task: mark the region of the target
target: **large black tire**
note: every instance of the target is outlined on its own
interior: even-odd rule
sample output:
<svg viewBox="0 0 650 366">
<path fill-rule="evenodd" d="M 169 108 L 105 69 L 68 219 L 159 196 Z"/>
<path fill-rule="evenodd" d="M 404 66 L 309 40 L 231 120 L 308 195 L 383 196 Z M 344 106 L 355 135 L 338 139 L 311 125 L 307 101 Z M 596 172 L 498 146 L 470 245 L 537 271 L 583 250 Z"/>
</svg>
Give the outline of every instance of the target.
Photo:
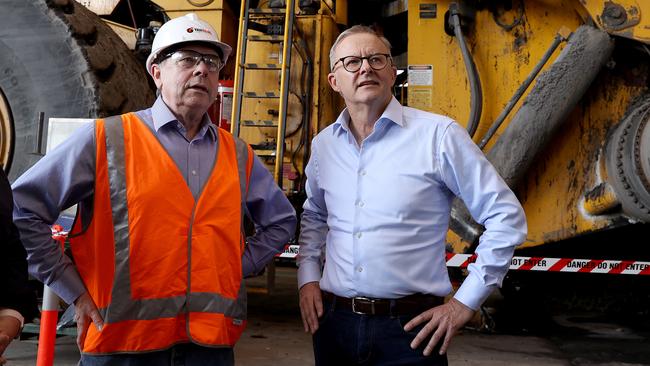
<svg viewBox="0 0 650 366">
<path fill-rule="evenodd" d="M 139 109 L 149 106 L 154 101 L 154 94 L 149 86 L 146 72 L 120 38 L 97 16 L 75 1 L 69 0 L 0 0 L 0 90 L 9 108 L 8 116 L 4 116 L 12 130 L 0 135 L 0 151 L 8 151 L 4 162 L 9 166 L 9 179 L 13 181 L 40 158 L 36 151 L 39 113 L 43 111 L 45 124 L 50 117 L 91 118 L 102 117 Z"/>
</svg>

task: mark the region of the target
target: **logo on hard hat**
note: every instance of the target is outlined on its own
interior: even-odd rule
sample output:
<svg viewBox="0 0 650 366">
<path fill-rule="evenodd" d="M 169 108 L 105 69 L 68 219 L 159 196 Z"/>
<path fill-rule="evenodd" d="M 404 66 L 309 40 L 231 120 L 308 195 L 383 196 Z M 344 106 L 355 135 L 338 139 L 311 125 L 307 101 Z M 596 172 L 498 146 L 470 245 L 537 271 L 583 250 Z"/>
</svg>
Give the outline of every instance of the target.
<svg viewBox="0 0 650 366">
<path fill-rule="evenodd" d="M 187 33 L 200 32 L 208 33 L 208 34 L 212 35 L 212 33 L 210 30 L 196 27 L 190 27 L 186 29 Z"/>
</svg>

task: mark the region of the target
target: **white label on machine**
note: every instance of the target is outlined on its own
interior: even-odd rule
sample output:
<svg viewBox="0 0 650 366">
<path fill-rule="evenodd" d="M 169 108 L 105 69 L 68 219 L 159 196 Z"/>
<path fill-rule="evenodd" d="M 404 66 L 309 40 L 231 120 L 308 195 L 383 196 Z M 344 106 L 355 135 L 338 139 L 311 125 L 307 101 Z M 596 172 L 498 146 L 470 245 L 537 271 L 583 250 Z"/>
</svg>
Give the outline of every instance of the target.
<svg viewBox="0 0 650 366">
<path fill-rule="evenodd" d="M 79 3 L 98 15 L 110 15 L 116 7 L 121 0 L 78 0 Z"/>
<path fill-rule="evenodd" d="M 91 119 L 73 118 L 49 118 L 47 133 L 47 137 L 46 152 L 52 151 L 57 146 L 64 141 L 76 130 L 80 127 L 86 124 L 91 123 L 95 120 Z"/>
<path fill-rule="evenodd" d="M 57 146 L 67 139 L 70 135 L 80 127 L 86 124 L 91 123 L 95 120 L 91 119 L 72 118 L 49 118 L 47 132 L 46 153 L 52 151 Z M 62 212 L 68 216 L 75 217 L 76 205 L 74 205 Z"/>
<path fill-rule="evenodd" d="M 408 65 L 408 86 L 431 86 L 433 81 L 433 65 Z"/>
</svg>

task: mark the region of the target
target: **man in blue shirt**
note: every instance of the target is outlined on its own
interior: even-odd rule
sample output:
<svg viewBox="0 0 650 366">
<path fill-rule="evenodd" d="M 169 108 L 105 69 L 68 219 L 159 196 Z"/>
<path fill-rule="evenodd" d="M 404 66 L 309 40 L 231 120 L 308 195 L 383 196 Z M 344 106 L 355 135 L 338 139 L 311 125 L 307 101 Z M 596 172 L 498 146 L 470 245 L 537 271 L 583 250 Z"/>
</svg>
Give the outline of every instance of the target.
<svg viewBox="0 0 650 366">
<path fill-rule="evenodd" d="M 185 192 L 190 191 L 196 203 L 214 178 L 213 169 L 224 155 L 217 155 L 220 148 L 226 151 L 226 146 L 219 146 L 219 132 L 206 113 L 216 96 L 220 70 L 232 49 L 219 41 L 213 28 L 192 13 L 165 23 L 158 32 L 154 40 L 152 53 L 147 61 L 148 70 L 161 93 L 151 108 L 135 112 L 136 117 L 150 130 L 176 166 L 186 185 L 166 193 L 170 197 L 186 197 Z M 81 215 L 78 219 L 85 228 L 91 222 L 96 183 L 99 179 L 96 175 L 96 123 L 81 128 L 65 142 L 47 155 L 16 181 L 13 187 L 15 200 L 14 218 L 28 253 L 29 270 L 31 274 L 48 285 L 66 302 L 75 304 L 79 348 L 83 348 L 87 332 L 92 322 L 100 333 L 109 329 L 76 267 L 51 237 L 50 227 L 63 209 L 79 203 Z M 238 279 L 259 273 L 264 267 L 294 234 L 296 223 L 295 211 L 260 160 L 253 156 L 247 190 L 243 195 L 241 209 L 247 213 L 255 224 L 256 233 L 247 239 L 241 260 L 241 274 L 233 273 L 222 274 Z M 116 364 L 143 365 L 181 364 L 190 365 L 230 365 L 234 364 L 233 349 L 228 346 L 205 345 L 192 339 L 144 353 L 82 354 L 81 365 L 97 365 Z M 196 263 L 211 268 L 226 268 L 226 261 L 240 253 L 216 253 L 220 255 L 197 257 L 190 267 L 186 265 L 191 259 L 178 258 L 179 271 L 186 267 L 191 271 Z M 188 249 L 196 242 L 192 233 L 193 215 L 187 232 L 188 222 L 179 222 L 176 230 L 182 235 L 188 235 Z M 194 293 L 189 287 L 187 297 L 179 302 L 179 313 L 171 314 L 172 318 L 190 314 L 189 300 Z M 169 318 L 171 309 L 142 308 L 131 316 L 139 316 L 146 311 L 158 311 L 156 318 Z M 175 335 L 152 333 L 151 338 L 134 340 L 143 350 L 158 338 Z M 129 221 L 153 221 L 167 212 L 159 211 L 133 218 Z M 199 263 L 203 258 L 223 257 L 224 263 Z M 123 168 L 111 177 L 111 184 L 130 172 Z M 221 244 L 224 238 L 210 237 L 201 243 Z M 231 298 L 216 297 L 223 304 L 235 303 Z M 243 169 L 239 169 L 239 176 L 227 178 L 241 183 Z M 204 304 L 204 308 L 219 306 L 217 300 Z M 174 242 L 155 243 L 162 248 L 173 246 Z M 147 239 L 133 245 L 148 245 L 153 239 Z M 192 320 L 187 316 L 187 333 L 191 335 L 190 324 Z M 179 272 L 185 278 L 201 274 Z M 137 186 L 138 191 L 156 188 Z M 222 215 L 237 215 L 234 209 Z M 215 199 L 208 196 L 199 202 Z M 123 256 L 129 250 L 114 254 Z M 125 340 L 134 335 L 123 334 Z M 217 330 L 222 324 L 212 324 Z M 236 241 L 236 247 L 245 245 Z M 227 279 L 214 278 L 214 282 Z M 112 238 L 106 238 L 108 246 Z"/>
<path fill-rule="evenodd" d="M 402 106 L 390 93 L 397 74 L 390 55 L 390 44 L 368 27 L 355 26 L 341 33 L 330 51 L 331 72 L 328 77 L 331 87 L 342 95 L 347 106 L 334 123 L 323 130 L 313 140 L 311 157 L 307 169 L 307 199 L 302 217 L 298 276 L 301 312 L 305 329 L 313 334 L 316 365 L 365 364 L 447 365 L 446 352 L 451 338 L 467 322 L 493 289 L 499 286 L 508 268 L 515 247 L 525 239 L 527 230 L 524 212 L 517 199 L 463 128 L 449 118 Z M 445 241 L 453 196 L 463 200 L 474 218 L 486 227 L 476 251 L 478 258 L 469 268 L 469 275 L 452 298 L 443 305 L 441 299 L 452 291 L 445 263 Z"/>
</svg>

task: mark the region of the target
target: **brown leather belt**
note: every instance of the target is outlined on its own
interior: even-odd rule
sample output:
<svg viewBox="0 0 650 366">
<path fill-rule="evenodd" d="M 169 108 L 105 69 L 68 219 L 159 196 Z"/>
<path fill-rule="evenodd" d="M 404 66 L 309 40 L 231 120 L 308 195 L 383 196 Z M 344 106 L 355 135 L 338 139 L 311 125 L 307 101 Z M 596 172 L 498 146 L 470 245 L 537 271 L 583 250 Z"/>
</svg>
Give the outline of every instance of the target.
<svg viewBox="0 0 650 366">
<path fill-rule="evenodd" d="M 342 309 L 349 310 L 355 313 L 365 315 L 388 315 L 392 316 L 409 315 L 416 315 L 436 306 L 443 304 L 444 298 L 432 295 L 416 294 L 396 299 L 379 299 L 364 297 L 357 297 L 351 298 L 341 297 L 322 290 L 323 299 L 327 302 L 333 304 L 334 309 Z"/>
</svg>

